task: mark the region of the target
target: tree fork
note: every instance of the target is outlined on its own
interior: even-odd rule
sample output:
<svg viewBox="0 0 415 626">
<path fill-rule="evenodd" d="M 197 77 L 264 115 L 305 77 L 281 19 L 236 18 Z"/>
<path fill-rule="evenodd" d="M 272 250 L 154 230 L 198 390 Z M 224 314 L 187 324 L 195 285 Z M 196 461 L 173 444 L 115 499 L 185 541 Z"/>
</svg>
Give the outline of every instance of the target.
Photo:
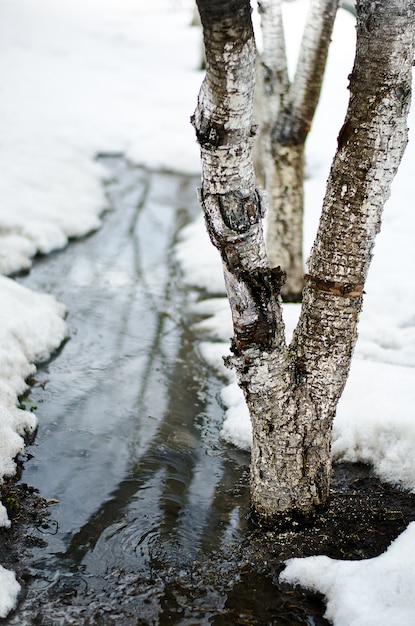
<svg viewBox="0 0 415 626">
<path fill-rule="evenodd" d="M 331 430 L 337 404 L 347 379 L 357 333 L 357 324 L 363 298 L 363 290 L 382 211 L 407 141 L 406 119 L 409 107 L 415 35 L 415 4 L 404 0 L 357 0 L 357 43 L 355 65 L 351 75 L 349 107 L 328 182 L 319 228 L 310 258 L 300 317 L 290 347 L 286 346 L 279 296 L 282 280 L 281 269 L 269 269 L 262 231 L 263 200 L 255 182 L 251 157 L 253 132 L 252 117 L 255 64 L 255 50 L 248 0 L 198 0 L 205 37 L 207 73 L 201 89 L 193 121 L 201 146 L 202 170 L 202 188 L 200 195 L 210 236 L 222 257 L 225 280 L 234 325 L 233 354 L 227 361 L 235 368 L 249 408 L 253 434 L 251 458 L 251 502 L 260 518 L 269 522 L 309 516 L 328 498 L 331 471 L 330 448 Z"/>
</svg>

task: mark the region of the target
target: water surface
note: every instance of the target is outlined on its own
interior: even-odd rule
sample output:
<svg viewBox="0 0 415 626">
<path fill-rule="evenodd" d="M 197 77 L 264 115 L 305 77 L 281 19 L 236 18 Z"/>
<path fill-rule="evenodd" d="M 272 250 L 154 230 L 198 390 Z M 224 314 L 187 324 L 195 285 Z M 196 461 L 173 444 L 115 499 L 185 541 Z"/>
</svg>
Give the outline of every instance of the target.
<svg viewBox="0 0 415 626">
<path fill-rule="evenodd" d="M 101 158 L 111 173 L 107 188 L 110 208 L 98 233 L 69 245 L 66 250 L 38 260 L 30 274 L 19 281 L 35 290 L 51 293 L 67 305 L 70 337 L 55 359 L 40 367 L 29 399 L 37 408 L 40 425 L 35 443 L 28 450 L 34 457 L 25 464 L 23 480 L 37 488 L 43 497 L 55 499 L 50 526 L 34 531 L 48 543 L 44 548 L 34 548 L 27 564 L 27 582 L 20 605 L 6 623 L 21 626 L 28 624 L 120 624 L 324 624 L 322 604 L 303 593 L 301 597 L 278 588 L 271 573 L 252 568 L 242 546 L 250 538 L 248 480 L 249 456 L 222 441 L 219 434 L 224 412 L 217 399 L 222 382 L 200 359 L 186 304 L 202 296 L 183 288 L 172 251 L 180 230 L 199 210 L 196 199 L 197 179 L 133 167 L 120 157 Z"/>
</svg>

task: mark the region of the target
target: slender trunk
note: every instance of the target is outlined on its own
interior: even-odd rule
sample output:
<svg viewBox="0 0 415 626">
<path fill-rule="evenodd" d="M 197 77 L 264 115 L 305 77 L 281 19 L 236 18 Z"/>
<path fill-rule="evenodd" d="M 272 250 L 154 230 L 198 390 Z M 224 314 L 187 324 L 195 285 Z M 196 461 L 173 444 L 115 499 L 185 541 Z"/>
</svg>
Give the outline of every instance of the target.
<svg viewBox="0 0 415 626">
<path fill-rule="evenodd" d="M 259 0 L 259 8 L 263 33 L 264 51 L 262 56 L 263 74 L 263 87 L 261 116 L 264 120 L 260 135 L 260 150 L 263 156 L 262 168 L 269 199 L 267 227 L 267 249 L 271 265 L 280 265 L 286 273 L 286 282 L 282 289 L 283 298 L 288 301 L 300 301 L 303 284 L 303 197 L 305 144 L 319 98 L 334 21 L 338 6 L 338 0 L 312 0 L 301 45 L 300 54 L 294 79 L 290 85 L 286 66 L 280 1 Z"/>
<path fill-rule="evenodd" d="M 226 287 L 231 306 L 235 334 L 234 343 L 237 349 L 256 341 L 266 344 L 273 339 L 273 330 L 281 313 L 275 305 L 269 308 L 260 301 L 261 289 L 278 290 L 279 272 L 273 273 L 269 270 L 262 230 L 263 202 L 261 192 L 257 189 L 252 162 L 252 145 L 255 132 L 253 125 L 253 102 L 255 71 L 255 45 L 251 21 L 249 0 L 197 0 L 203 26 L 206 51 L 207 73 L 199 94 L 198 104 L 192 120 L 201 149 L 202 171 L 202 187 L 200 197 L 204 211 L 207 228 L 213 243 L 219 250 L 222 257 Z"/>
<path fill-rule="evenodd" d="M 255 52 L 248 0 L 198 0 L 204 32 L 207 60 L 207 74 L 201 89 L 193 122 L 201 149 L 202 167 L 201 201 L 211 239 L 221 254 L 234 327 L 233 354 L 227 362 L 235 368 L 249 408 L 253 431 L 251 466 L 251 494 L 253 507 L 262 518 L 269 520 L 307 516 L 328 498 L 330 479 L 330 448 L 331 428 L 337 404 L 348 375 L 365 281 L 381 212 L 406 144 L 406 124 L 411 88 L 411 73 L 414 48 L 414 3 L 409 7 L 406 0 L 358 0 L 358 31 L 356 59 L 350 82 L 351 97 L 346 120 L 338 139 L 338 150 L 333 162 L 318 233 L 311 256 L 300 319 L 290 346 L 286 346 L 279 297 L 282 277 L 280 268 L 269 268 L 261 228 L 264 201 L 256 187 L 252 164 L 252 117 L 255 68 Z"/>
<path fill-rule="evenodd" d="M 283 298 L 286 302 L 300 302 L 304 284 L 303 241 L 304 174 L 305 143 L 298 145 L 291 145 L 275 142 L 272 147 L 272 158 L 268 160 L 266 170 L 266 185 L 269 203 L 266 238 L 268 256 L 271 264 L 278 264 L 283 268 L 286 274 L 286 281 L 281 290 Z"/>
</svg>

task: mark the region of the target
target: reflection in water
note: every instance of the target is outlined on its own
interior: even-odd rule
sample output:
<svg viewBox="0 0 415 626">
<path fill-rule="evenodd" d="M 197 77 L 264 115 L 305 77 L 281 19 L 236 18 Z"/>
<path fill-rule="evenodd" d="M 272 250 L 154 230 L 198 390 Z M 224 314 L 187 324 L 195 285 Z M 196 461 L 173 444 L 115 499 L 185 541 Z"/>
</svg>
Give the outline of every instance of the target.
<svg viewBox="0 0 415 626">
<path fill-rule="evenodd" d="M 221 382 L 197 358 L 185 305 L 195 294 L 184 292 L 177 277 L 172 250 L 179 230 L 197 210 L 195 179 L 131 167 L 121 158 L 102 158 L 113 176 L 107 187 L 111 211 L 105 216 L 103 228 L 91 237 L 71 244 L 65 251 L 40 260 L 23 283 L 35 289 L 51 292 L 69 307 L 68 321 L 71 337 L 57 358 L 40 369 L 31 397 L 39 407 L 40 426 L 37 440 L 31 451 L 36 457 L 28 463 L 23 479 L 38 488 L 43 496 L 60 500 L 52 512 L 60 528 L 55 536 L 47 536 L 48 547 L 35 549 L 28 567 L 32 573 L 25 598 L 9 624 L 229 624 L 294 623 L 275 607 L 276 589 L 269 578 L 249 572 L 239 547 L 248 532 L 247 455 L 224 444 L 218 436 L 223 413 L 216 399 Z M 295 623 L 320 623 L 301 608 Z"/>
</svg>

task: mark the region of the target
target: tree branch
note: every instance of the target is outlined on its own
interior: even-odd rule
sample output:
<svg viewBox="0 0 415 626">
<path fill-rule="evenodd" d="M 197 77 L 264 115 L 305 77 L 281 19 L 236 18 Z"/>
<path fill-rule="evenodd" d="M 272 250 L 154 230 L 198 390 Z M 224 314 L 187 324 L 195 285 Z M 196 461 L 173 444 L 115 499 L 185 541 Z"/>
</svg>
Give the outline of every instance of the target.
<svg viewBox="0 0 415 626">
<path fill-rule="evenodd" d="M 300 48 L 300 53 L 294 79 L 284 100 L 284 104 L 273 131 L 273 141 L 285 145 L 300 145 L 304 143 L 310 128 L 320 94 L 332 31 L 338 7 L 339 0 L 312 0 L 308 14 Z"/>
</svg>

